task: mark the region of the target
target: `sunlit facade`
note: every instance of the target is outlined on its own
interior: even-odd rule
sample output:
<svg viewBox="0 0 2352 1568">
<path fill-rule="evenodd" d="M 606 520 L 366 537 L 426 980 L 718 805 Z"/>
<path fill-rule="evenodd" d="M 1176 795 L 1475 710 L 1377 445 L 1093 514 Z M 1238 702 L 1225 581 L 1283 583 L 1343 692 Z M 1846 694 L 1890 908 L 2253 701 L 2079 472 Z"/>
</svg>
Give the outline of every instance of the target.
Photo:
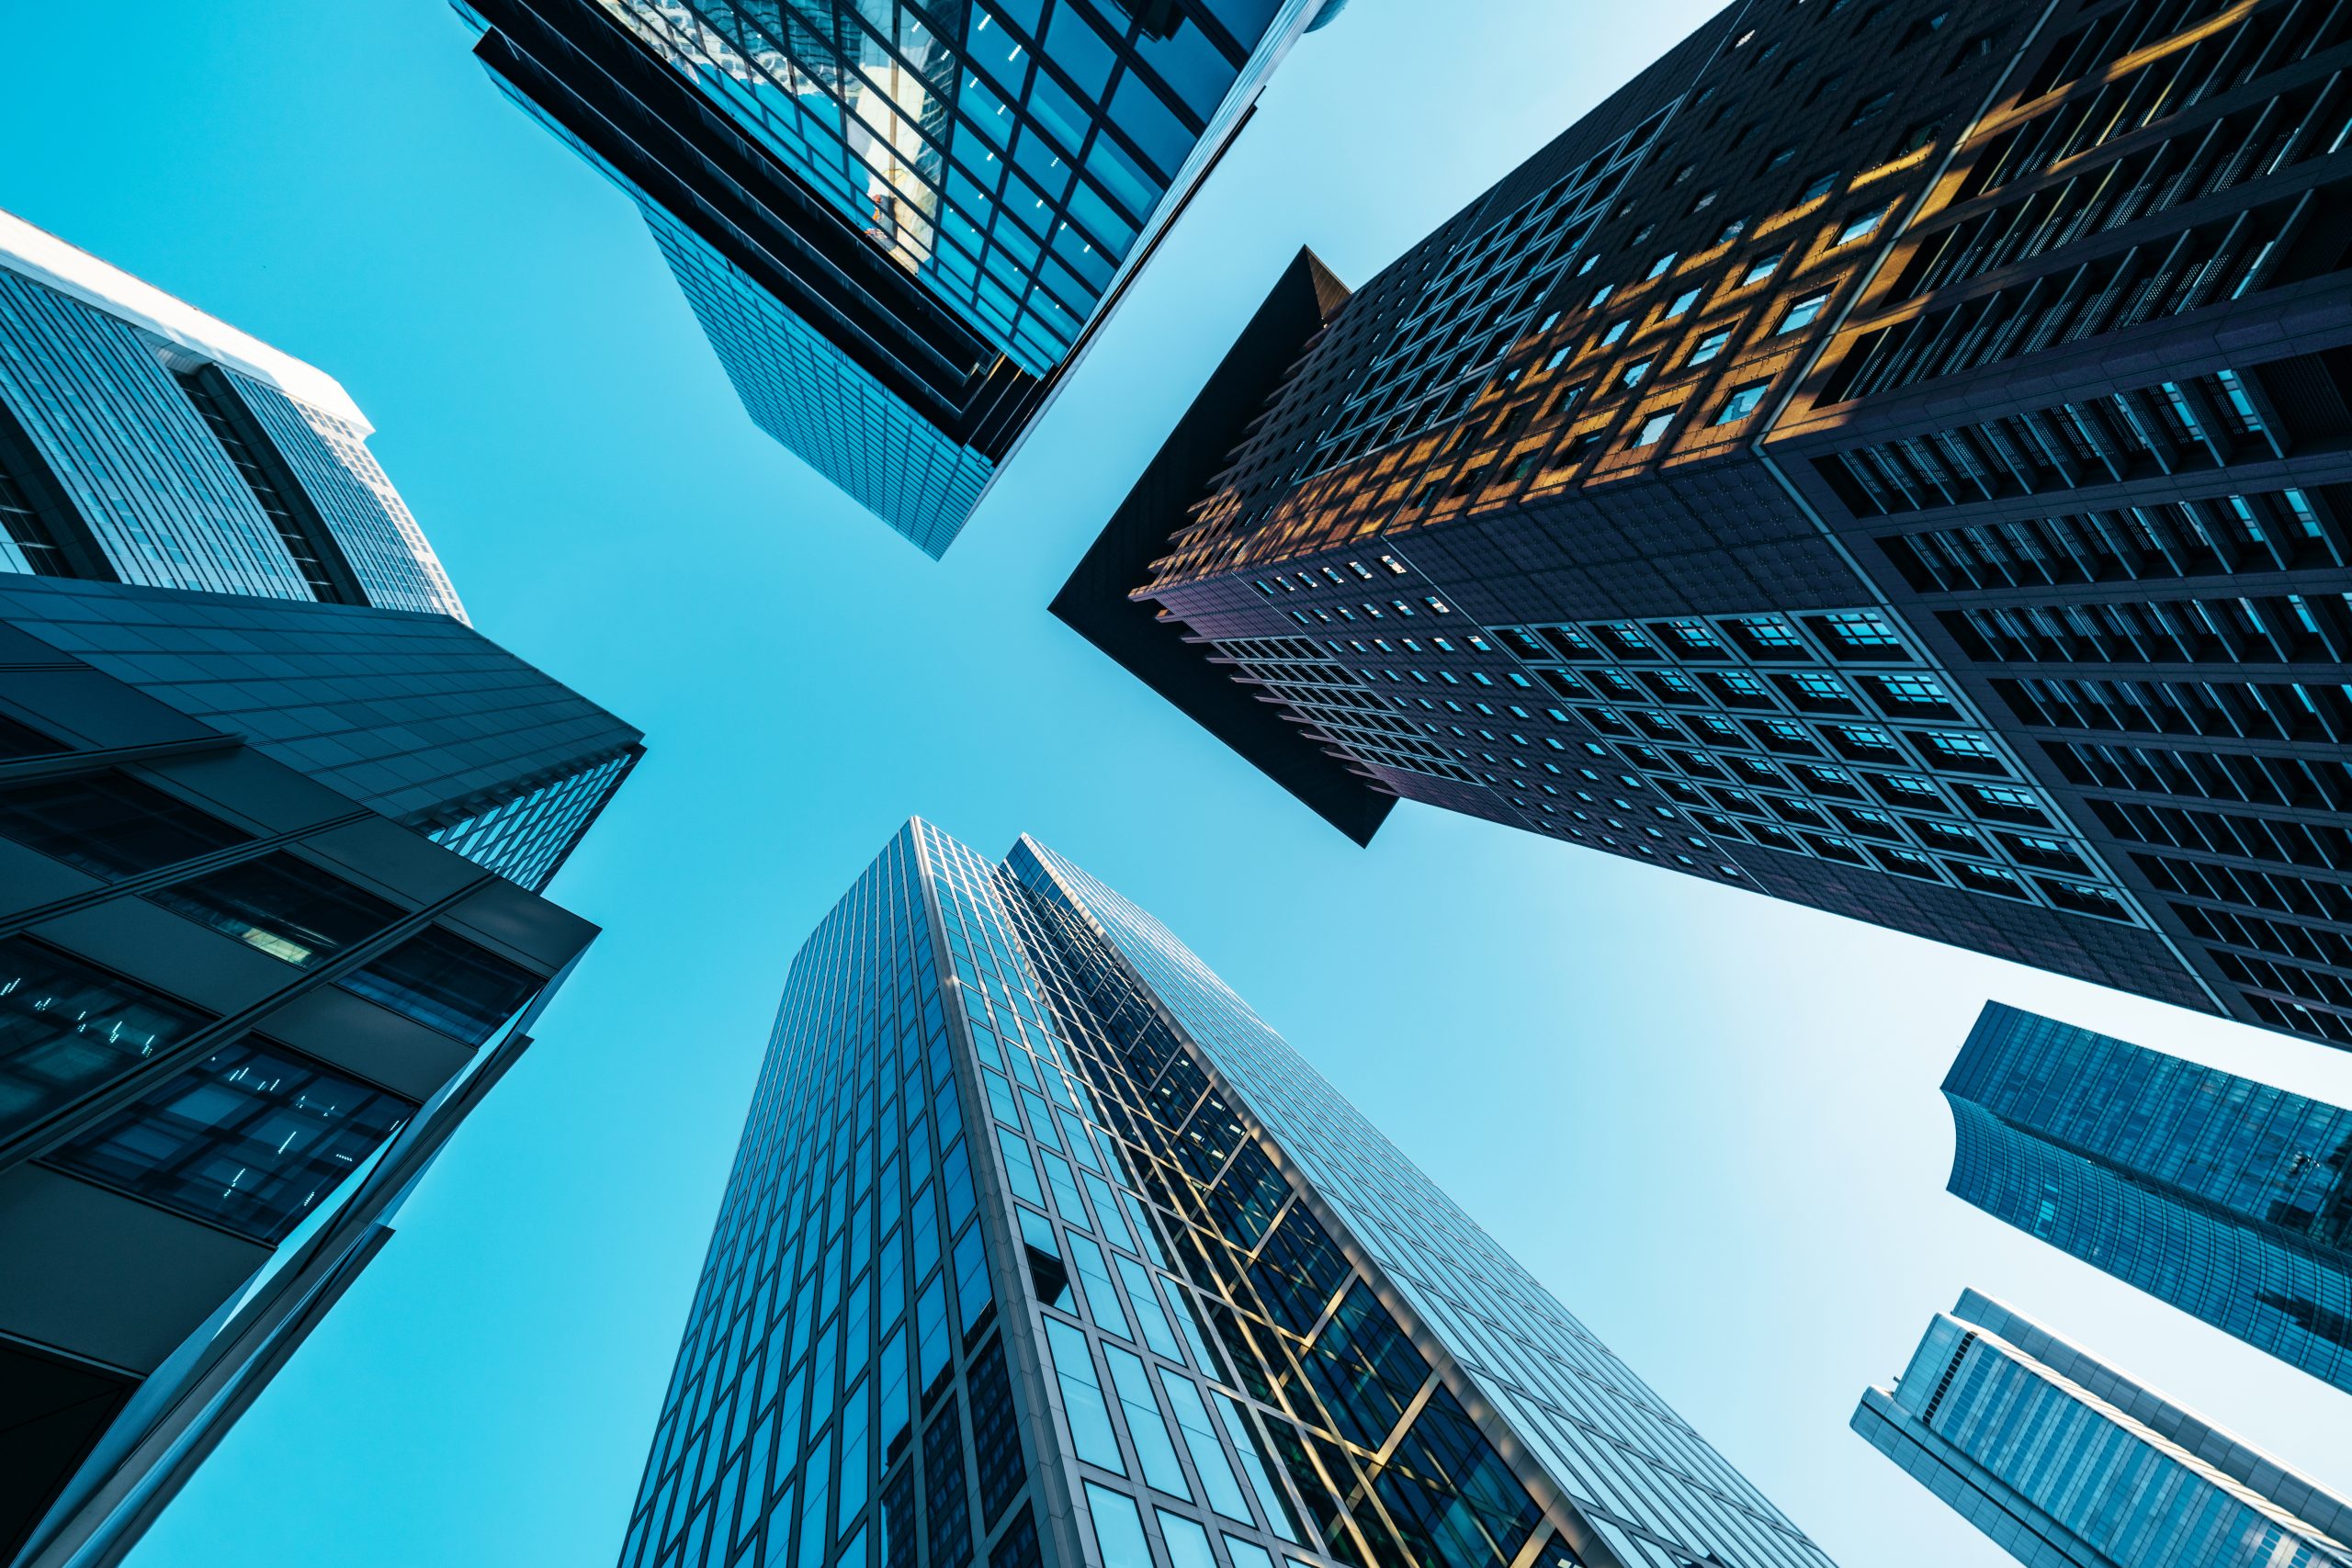
<svg viewBox="0 0 2352 1568">
<path fill-rule="evenodd" d="M 1852 1421 L 1856 1431 L 2028 1568 L 2342 1568 L 2352 1562 L 2352 1506 L 2272 1458 L 2103 1364 L 1997 1302 L 1969 1291 L 1950 1314 L 1937 1315 L 1899 1381 L 1867 1393 Z"/>
<path fill-rule="evenodd" d="M 423 611 L 463 617 L 463 609 L 431 547 L 364 443 L 372 427 L 334 379 L 9 214 L 0 212 L 0 570 Z"/>
<path fill-rule="evenodd" d="M 1942 1085 L 1956 1124 L 1951 1191 L 1999 1219 L 2346 1392 L 2352 1392 L 2352 1111 L 1995 1003 L 1988 1005 Z"/>
<path fill-rule="evenodd" d="M 898 835 L 797 955 L 620 1555 L 621 1568 L 951 1568 L 1055 1563 L 1092 1568 L 1826 1568 L 1826 1558 L 1436 1189 L 1155 919 L 1029 839 L 995 864 L 919 821 Z"/>
<path fill-rule="evenodd" d="M 1293 40 L 1338 7 L 1321 0 L 860 0 L 784 7 L 721 0 L 460 0 L 458 10 L 482 33 L 475 52 L 514 98 L 637 201 L 747 410 L 760 427 L 931 556 L 944 553 L 1087 333 L 1225 147 Z"/>
<path fill-rule="evenodd" d="M 2340 208 L 2330 70 L 2352 44 L 2351 21 L 2289 6 L 2214 10 L 2188 0 L 2097 0 L 2046 21 L 2038 3 L 1730 6 L 1356 292 L 1306 257 L 1286 276 L 1055 604 L 1056 611 L 1351 836 L 1366 840 L 1397 799 L 1414 800 L 2306 1037 L 2352 1045 L 2352 857 L 2335 825 L 2352 804 L 2352 647 L 2340 432 L 2352 429 L 2342 238 L 2311 215 Z"/>
</svg>

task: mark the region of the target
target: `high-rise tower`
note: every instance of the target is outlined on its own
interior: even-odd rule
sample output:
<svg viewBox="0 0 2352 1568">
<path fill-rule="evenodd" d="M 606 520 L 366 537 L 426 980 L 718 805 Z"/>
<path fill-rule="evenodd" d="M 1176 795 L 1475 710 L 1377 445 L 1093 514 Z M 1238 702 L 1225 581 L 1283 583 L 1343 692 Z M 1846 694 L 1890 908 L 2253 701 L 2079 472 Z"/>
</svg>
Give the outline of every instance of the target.
<svg viewBox="0 0 2352 1568">
<path fill-rule="evenodd" d="M 1273 1563 L 1435 1568 L 1691 1568 L 1706 1563 L 1825 1568 L 1826 1558 L 1154 919 L 1027 838 L 996 865 L 919 821 L 899 833 L 797 955 L 619 1558 L 623 1568 L 722 1568 L 749 1562 L 808 1568 L 1271 1568 Z"/>
<path fill-rule="evenodd" d="M 1957 1134 L 1950 1190 L 1984 1212 L 2347 1392 L 2352 1392 L 2352 1111 L 1997 1004 L 1988 1004 L 1942 1085 Z"/>
<path fill-rule="evenodd" d="M 2338 69 L 2352 60 L 2352 17 L 2298 0 L 2219 10 L 2198 0 L 1896 0 L 1872 5 L 1735 3 L 1353 295 L 1308 256 L 1285 276 L 1057 601 L 1055 611 L 1358 840 L 1409 798 L 2307 1037 L 2352 1045 L 2352 233 Z"/>
<path fill-rule="evenodd" d="M 758 0 L 456 0 L 480 35 L 474 52 L 503 87 L 636 201 L 753 423 L 930 556 L 944 552 L 1076 355 L 1247 118 L 1265 82 L 1297 36 L 1336 14 L 1345 0 L 836 0 L 786 6 Z"/>
<path fill-rule="evenodd" d="M 36 1568 L 117 1562 L 390 1235 L 390 1221 L 437 1150 L 528 1044 L 531 1022 L 595 932 L 539 895 L 641 752 L 639 732 L 472 630 L 426 544 L 362 444 L 368 426 L 329 378 L 37 231 L 0 217 L 0 1559 Z"/>
<path fill-rule="evenodd" d="M 2352 1506 L 2272 1458 L 2095 1359 L 1999 1303 L 1969 1290 L 1949 1314 L 1938 1314 L 1898 1382 L 1867 1392 L 1851 1422 L 1855 1430 L 2029 1568 L 2342 1568 L 2352 1563 Z"/>
</svg>

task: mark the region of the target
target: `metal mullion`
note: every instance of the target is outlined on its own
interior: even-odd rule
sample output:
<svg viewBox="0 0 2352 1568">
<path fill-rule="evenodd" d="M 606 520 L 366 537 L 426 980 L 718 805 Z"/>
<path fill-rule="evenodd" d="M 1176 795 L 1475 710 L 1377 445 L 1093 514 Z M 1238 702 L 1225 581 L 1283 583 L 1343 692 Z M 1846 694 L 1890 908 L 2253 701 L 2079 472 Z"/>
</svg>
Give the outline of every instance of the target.
<svg viewBox="0 0 2352 1568">
<path fill-rule="evenodd" d="M 98 888 L 60 898 L 21 912 L 0 917 L 0 937 L 15 934 L 42 922 L 123 896 L 135 895 L 192 880 L 235 864 L 255 860 L 309 838 L 377 818 L 375 813 L 363 809 L 278 834 L 253 839 L 211 852 L 108 883 Z"/>
<path fill-rule="evenodd" d="M 428 929 L 434 920 L 498 878 L 487 871 L 439 898 L 413 910 L 380 931 L 300 974 L 295 980 L 254 1003 L 219 1018 L 142 1060 L 137 1066 L 56 1109 L 31 1124 L 0 1139 L 0 1173 L 41 1156 L 95 1121 L 129 1107 L 156 1084 L 195 1065 L 215 1049 L 256 1029 L 270 1014 L 302 996 L 330 986 Z"/>
<path fill-rule="evenodd" d="M 0 788 L 31 781 L 74 776 L 125 766 L 234 749 L 243 744 L 242 739 L 223 733 L 178 740 L 0 759 Z"/>
</svg>

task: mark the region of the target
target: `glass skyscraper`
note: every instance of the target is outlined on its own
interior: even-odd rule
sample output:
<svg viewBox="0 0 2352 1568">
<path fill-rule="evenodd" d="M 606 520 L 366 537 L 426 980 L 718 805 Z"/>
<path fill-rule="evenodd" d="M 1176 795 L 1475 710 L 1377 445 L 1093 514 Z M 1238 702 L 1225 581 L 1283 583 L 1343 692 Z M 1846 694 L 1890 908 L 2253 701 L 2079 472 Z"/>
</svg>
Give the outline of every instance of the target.
<svg viewBox="0 0 2352 1568">
<path fill-rule="evenodd" d="M 458 10 L 481 33 L 475 52 L 507 91 L 636 201 L 747 410 L 763 430 L 931 556 L 944 552 L 1095 325 L 1248 116 L 1263 83 L 1297 36 L 1338 11 L 1340 0 L 458 0 Z"/>
<path fill-rule="evenodd" d="M 2337 1387 L 2352 1393 L 2352 1111 L 1996 1003 L 1988 1004 L 1943 1084 L 1957 1134 L 1950 1190 L 1985 1212 Z"/>
<path fill-rule="evenodd" d="M 330 378 L 39 231 L 0 215 L 0 1561 L 40 1568 L 118 1562 L 390 1235 L 393 1217 L 441 1146 L 530 1043 L 531 1023 L 594 936 L 594 927 L 539 896 L 643 750 L 639 732 L 473 630 L 416 525 L 365 449 L 366 423 Z"/>
<path fill-rule="evenodd" d="M 1055 612 L 1351 837 L 1364 840 L 1404 798 L 2308 1038 L 2352 1046 L 2352 625 L 2343 597 L 2352 525 L 2340 446 L 2352 421 L 2346 232 L 2313 215 L 2350 210 L 2326 75 L 2352 53 L 2352 17 L 2291 6 L 2219 9 L 2198 0 L 2004 0 L 1784 4 L 1736 0 L 1353 292 L 1306 254 L 1281 282 L 1054 603 Z"/>
<path fill-rule="evenodd" d="M 918 821 L 898 833 L 796 956 L 619 1558 L 623 1568 L 1826 1568 L 1826 1558 L 1154 919 L 1028 838 L 997 864 Z"/>
<path fill-rule="evenodd" d="M 2352 1505 L 1996 1302 L 1969 1290 L 1951 1314 L 1937 1315 L 1898 1382 L 1867 1392 L 1852 1420 L 1854 1429 L 2029 1568 L 2340 1568 L 2352 1563 Z"/>
</svg>

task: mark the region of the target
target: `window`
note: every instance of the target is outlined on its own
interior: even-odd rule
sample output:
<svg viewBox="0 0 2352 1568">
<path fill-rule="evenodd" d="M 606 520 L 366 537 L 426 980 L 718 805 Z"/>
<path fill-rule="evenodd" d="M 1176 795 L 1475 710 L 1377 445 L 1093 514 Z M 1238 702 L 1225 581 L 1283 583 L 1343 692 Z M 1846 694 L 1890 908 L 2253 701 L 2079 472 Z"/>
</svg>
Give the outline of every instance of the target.
<svg viewBox="0 0 2352 1568">
<path fill-rule="evenodd" d="M 545 982 L 465 940 L 438 928 L 430 929 L 338 980 L 338 986 L 469 1045 L 484 1043 Z"/>
<path fill-rule="evenodd" d="M 1713 243 L 1715 247 L 1730 243 L 1739 238 L 1746 229 L 1747 220 L 1743 218 L 1731 220 L 1718 234 Z"/>
<path fill-rule="evenodd" d="M 1773 172 L 1793 158 L 1798 150 L 1794 145 L 1789 145 L 1777 150 L 1769 156 L 1759 171 L 1759 175 L 1768 175 Z"/>
<path fill-rule="evenodd" d="M 1775 273 L 1782 258 L 1782 253 L 1774 253 L 1753 260 L 1740 279 L 1740 287 L 1747 287 L 1769 278 Z"/>
<path fill-rule="evenodd" d="M 1884 113 L 1894 101 L 1895 94 L 1892 89 L 1875 95 L 1862 101 L 1856 108 L 1843 129 L 1849 131 L 1868 124 Z"/>
<path fill-rule="evenodd" d="M 1694 288 L 1682 292 L 1672 300 L 1662 316 L 1661 321 L 1670 321 L 1678 319 L 1686 313 L 1697 301 L 1702 290 Z"/>
<path fill-rule="evenodd" d="M 1802 298 L 1789 307 L 1775 330 L 1775 335 L 1782 335 L 1807 327 L 1821 315 L 1829 299 L 1829 291 L 1825 289 Z"/>
<path fill-rule="evenodd" d="M 1760 404 L 1770 385 L 1769 381 L 1758 381 L 1734 389 L 1726 399 L 1714 422 L 1718 425 L 1733 423 L 1746 417 Z"/>
<path fill-rule="evenodd" d="M 1917 152 L 1934 141 L 1941 131 L 1941 120 L 1928 119 L 1916 122 L 1905 130 L 1895 149 L 1895 156 L 1900 157 Z"/>
<path fill-rule="evenodd" d="M 1679 253 L 1669 251 L 1656 259 L 1645 275 L 1645 279 L 1656 278 L 1669 270 L 1679 258 Z"/>
<path fill-rule="evenodd" d="M 1607 301 L 1613 292 L 1613 285 L 1602 285 L 1588 300 L 1587 309 L 1597 309 Z"/>
<path fill-rule="evenodd" d="M 116 772 L 96 776 L 40 782 L 0 792 L 0 835 L 104 879 L 130 876 L 209 853 L 244 840 L 248 836 L 181 799 Z"/>
<path fill-rule="evenodd" d="M 1644 448 L 1655 445 L 1661 439 L 1679 411 L 1679 407 L 1660 411 L 1652 414 L 1643 422 L 1629 447 L 1634 449 Z"/>
<path fill-rule="evenodd" d="M 198 1028 L 204 1016 L 155 993 L 24 938 L 0 940 L 0 1131 L 13 1132 L 137 1066 L 141 1060 Z"/>
<path fill-rule="evenodd" d="M 1855 243 L 1874 233 L 1885 215 L 1885 209 L 1852 219 L 1840 230 L 1833 243 L 1832 249 Z"/>
<path fill-rule="evenodd" d="M 1630 319 L 1622 319 L 1610 325 L 1600 341 L 1600 346 L 1606 347 L 1613 344 L 1623 339 L 1630 326 Z"/>
<path fill-rule="evenodd" d="M 1827 195 L 1834 189 L 1842 171 L 1833 169 L 1817 175 L 1811 179 L 1800 195 L 1798 200 L 1800 205 L 1817 199 Z"/>
<path fill-rule="evenodd" d="M 1898 52 L 1942 29 L 1950 20 L 1950 10 L 1943 10 L 1916 20 L 1905 30 L 1894 47 Z"/>
<path fill-rule="evenodd" d="M 1686 366 L 1695 367 L 1708 362 L 1721 354 L 1731 339 L 1732 329 L 1719 329 L 1702 337 L 1693 348 Z"/>
<path fill-rule="evenodd" d="M 249 1037 L 215 1051 L 193 1071 L 166 1079 L 117 1115 L 46 1156 L 49 1162 L 268 1244 L 279 1241 L 401 1126 L 416 1109 L 412 1101 L 342 1076 L 297 1053 Z"/>
<path fill-rule="evenodd" d="M 280 852 L 222 869 L 191 882 L 147 892 L 147 899 L 300 968 L 309 966 L 321 958 L 387 928 L 401 913 L 395 906 L 287 852 Z"/>
<path fill-rule="evenodd" d="M 1620 387 L 1629 389 L 1637 386 L 1645 378 L 1653 362 L 1652 357 L 1645 357 L 1626 367 L 1620 376 Z"/>
<path fill-rule="evenodd" d="M 1120 1475 L 1126 1474 L 1100 1381 L 1084 1336 L 1070 1325 L 1050 1318 L 1046 1323 L 1048 1348 L 1078 1458 Z"/>
</svg>

